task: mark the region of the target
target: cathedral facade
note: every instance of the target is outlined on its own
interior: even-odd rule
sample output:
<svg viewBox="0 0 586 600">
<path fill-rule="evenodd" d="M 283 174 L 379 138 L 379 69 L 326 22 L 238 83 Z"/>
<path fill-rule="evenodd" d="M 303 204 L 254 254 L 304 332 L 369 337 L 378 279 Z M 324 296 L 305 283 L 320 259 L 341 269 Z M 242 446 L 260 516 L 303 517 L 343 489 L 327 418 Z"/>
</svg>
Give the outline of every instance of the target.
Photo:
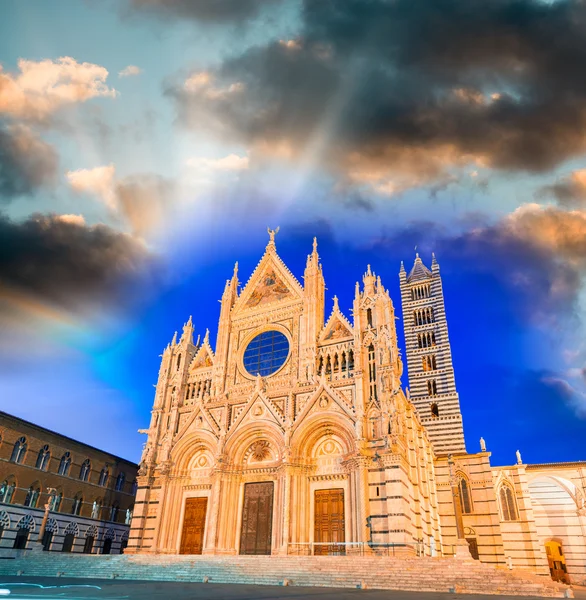
<svg viewBox="0 0 586 600">
<path fill-rule="evenodd" d="M 369 266 L 356 288 L 351 322 L 341 311 L 335 296 L 332 314 L 325 316 L 325 284 L 315 240 L 307 259 L 302 286 L 278 256 L 272 230 L 268 245 L 250 279 L 241 289 L 236 268 L 222 295 L 217 338 L 213 349 L 208 334 L 194 343 L 191 318 L 163 353 L 150 425 L 139 471 L 137 497 L 127 552 L 182 554 L 303 554 L 397 553 L 433 555 L 460 554 L 496 565 L 509 563 L 560 579 L 584 580 L 586 573 L 584 490 L 586 483 L 586 463 L 533 466 L 523 464 L 520 455 L 512 467 L 492 467 L 483 441 L 478 453 L 467 453 L 452 361 L 439 267 L 434 257 L 429 270 L 418 256 L 409 274 L 401 264 L 400 283 L 410 389 L 402 387 L 403 364 L 397 341 L 395 308 L 386 288 Z M 552 513 L 565 510 L 564 532 Z"/>
</svg>

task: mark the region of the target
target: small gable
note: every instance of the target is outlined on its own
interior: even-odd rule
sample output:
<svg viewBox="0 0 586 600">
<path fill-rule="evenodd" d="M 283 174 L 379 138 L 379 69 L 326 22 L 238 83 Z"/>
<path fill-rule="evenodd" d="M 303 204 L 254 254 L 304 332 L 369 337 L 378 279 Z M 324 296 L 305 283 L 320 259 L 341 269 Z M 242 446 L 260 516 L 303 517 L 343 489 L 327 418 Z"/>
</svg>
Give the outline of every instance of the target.
<svg viewBox="0 0 586 600">
<path fill-rule="evenodd" d="M 320 341 L 323 343 L 331 343 L 340 340 L 353 338 L 353 334 L 351 325 L 339 309 L 337 297 L 334 297 L 334 306 L 331 314 L 320 336 Z"/>
<path fill-rule="evenodd" d="M 190 369 L 191 371 L 202 368 L 208 368 L 213 366 L 213 352 L 206 339 L 196 354 L 191 364 Z"/>
</svg>

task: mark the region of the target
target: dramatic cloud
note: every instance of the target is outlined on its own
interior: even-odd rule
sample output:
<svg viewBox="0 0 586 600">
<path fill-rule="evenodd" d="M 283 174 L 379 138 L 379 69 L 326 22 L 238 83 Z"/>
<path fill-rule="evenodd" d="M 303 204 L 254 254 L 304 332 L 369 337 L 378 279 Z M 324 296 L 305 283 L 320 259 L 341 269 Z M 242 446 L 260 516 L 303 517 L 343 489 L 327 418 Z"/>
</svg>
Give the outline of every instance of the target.
<svg viewBox="0 0 586 600">
<path fill-rule="evenodd" d="M 350 0 L 343 2 L 306 0 L 299 34 L 294 40 L 273 42 L 228 59 L 215 70 L 197 74 L 166 91 L 176 101 L 180 122 L 191 128 L 245 144 L 248 148 L 298 161 L 311 160 L 359 183 L 366 183 L 382 193 L 393 194 L 406 188 L 444 179 L 449 170 L 469 164 L 509 171 L 542 172 L 586 151 L 586 86 L 581 75 L 586 54 L 583 32 L 586 25 L 586 3 L 576 0 L 546 3 L 536 0 L 502 0 L 487 3 L 459 0 Z"/>
<path fill-rule="evenodd" d="M 108 72 L 104 67 L 90 63 L 79 63 L 71 57 L 62 57 L 55 60 L 46 59 L 38 62 L 21 59 L 18 62 L 19 73 L 15 74 L 5 73 L 0 64 L 0 113 L 15 118 L 42 122 L 62 107 L 83 102 L 96 97 L 105 97 L 114 98 L 117 92 L 106 84 Z"/>
<path fill-rule="evenodd" d="M 142 277 L 150 278 L 152 265 L 150 256 L 144 245 L 131 236 L 117 232 L 104 225 L 86 226 L 82 217 L 75 215 L 46 215 L 36 214 L 21 222 L 14 222 L 0 215 L 0 317 L 10 322 L 12 318 L 17 319 L 24 314 L 51 318 L 60 313 L 85 314 L 105 303 L 114 302 L 118 308 L 134 295 L 127 292 L 128 287 L 137 288 Z"/>
<path fill-rule="evenodd" d="M 559 204 L 565 207 L 582 207 L 586 208 L 586 169 L 577 170 L 553 184 L 542 188 L 538 192 L 537 196 L 542 198 L 550 196 L 555 198 Z"/>
<path fill-rule="evenodd" d="M 278 0 L 153 0 L 131 0 L 131 5 L 136 9 L 148 11 L 161 16 L 172 18 L 185 18 L 210 23 L 224 23 L 235 22 L 258 15 L 265 6 L 278 4 Z"/>
<path fill-rule="evenodd" d="M 576 389 L 569 382 L 564 379 L 556 377 L 544 377 L 543 382 L 547 385 L 553 387 L 557 392 L 577 414 L 581 418 L 586 419 L 586 393 Z"/>
<path fill-rule="evenodd" d="M 116 179 L 115 166 L 112 164 L 91 169 L 82 169 L 68 172 L 67 177 L 71 186 L 76 192 L 95 194 L 108 208 L 113 215 L 120 216 L 128 222 L 136 235 L 143 235 L 156 225 L 161 223 L 171 200 L 175 192 L 175 185 L 169 180 L 153 174 L 145 174 L 128 177 L 120 180 Z"/>
<path fill-rule="evenodd" d="M 8 202 L 18 196 L 29 195 L 41 187 L 54 184 L 57 176 L 58 160 L 57 154 L 53 148 L 38 137 L 28 128 L 22 125 L 5 125 L 0 120 L 0 204 Z"/>
</svg>

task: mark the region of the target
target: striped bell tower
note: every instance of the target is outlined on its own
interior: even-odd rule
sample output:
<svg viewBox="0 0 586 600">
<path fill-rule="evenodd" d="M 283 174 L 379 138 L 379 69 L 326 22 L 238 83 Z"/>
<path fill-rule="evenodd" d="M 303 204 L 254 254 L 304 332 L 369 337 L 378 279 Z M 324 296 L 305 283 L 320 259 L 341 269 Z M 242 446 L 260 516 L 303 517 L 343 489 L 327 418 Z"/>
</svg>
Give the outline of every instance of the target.
<svg viewBox="0 0 586 600">
<path fill-rule="evenodd" d="M 407 275 L 402 262 L 399 275 L 400 279 L 403 319 L 411 400 L 418 411 L 422 424 L 426 427 L 433 445 L 436 455 L 466 452 L 458 394 L 456 388 L 439 266 L 433 254 L 431 269 L 426 268 L 418 253 L 411 271 Z"/>
</svg>

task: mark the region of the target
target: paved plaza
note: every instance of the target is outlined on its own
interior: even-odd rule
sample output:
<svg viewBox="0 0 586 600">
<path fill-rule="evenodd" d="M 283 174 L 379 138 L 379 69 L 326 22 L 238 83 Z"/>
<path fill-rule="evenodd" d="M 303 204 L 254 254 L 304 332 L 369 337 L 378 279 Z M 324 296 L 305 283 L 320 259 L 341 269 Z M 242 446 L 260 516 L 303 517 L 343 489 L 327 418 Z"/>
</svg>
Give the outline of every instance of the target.
<svg viewBox="0 0 586 600">
<path fill-rule="evenodd" d="M 170 600 L 206 600 L 210 599 L 225 600 L 285 600 L 289 599 L 332 600 L 483 600 L 494 600 L 501 596 L 487 595 L 478 595 L 380 590 L 341 589 L 308 587 L 289 587 L 202 583 L 145 582 L 137 581 L 55 578 L 0 577 L 0 590 L 9 590 L 11 594 L 5 597 L 14 599 L 77 600 Z M 575 590 L 575 597 L 586 599 L 586 589 Z M 522 597 L 527 600 L 535 597 Z"/>
</svg>

